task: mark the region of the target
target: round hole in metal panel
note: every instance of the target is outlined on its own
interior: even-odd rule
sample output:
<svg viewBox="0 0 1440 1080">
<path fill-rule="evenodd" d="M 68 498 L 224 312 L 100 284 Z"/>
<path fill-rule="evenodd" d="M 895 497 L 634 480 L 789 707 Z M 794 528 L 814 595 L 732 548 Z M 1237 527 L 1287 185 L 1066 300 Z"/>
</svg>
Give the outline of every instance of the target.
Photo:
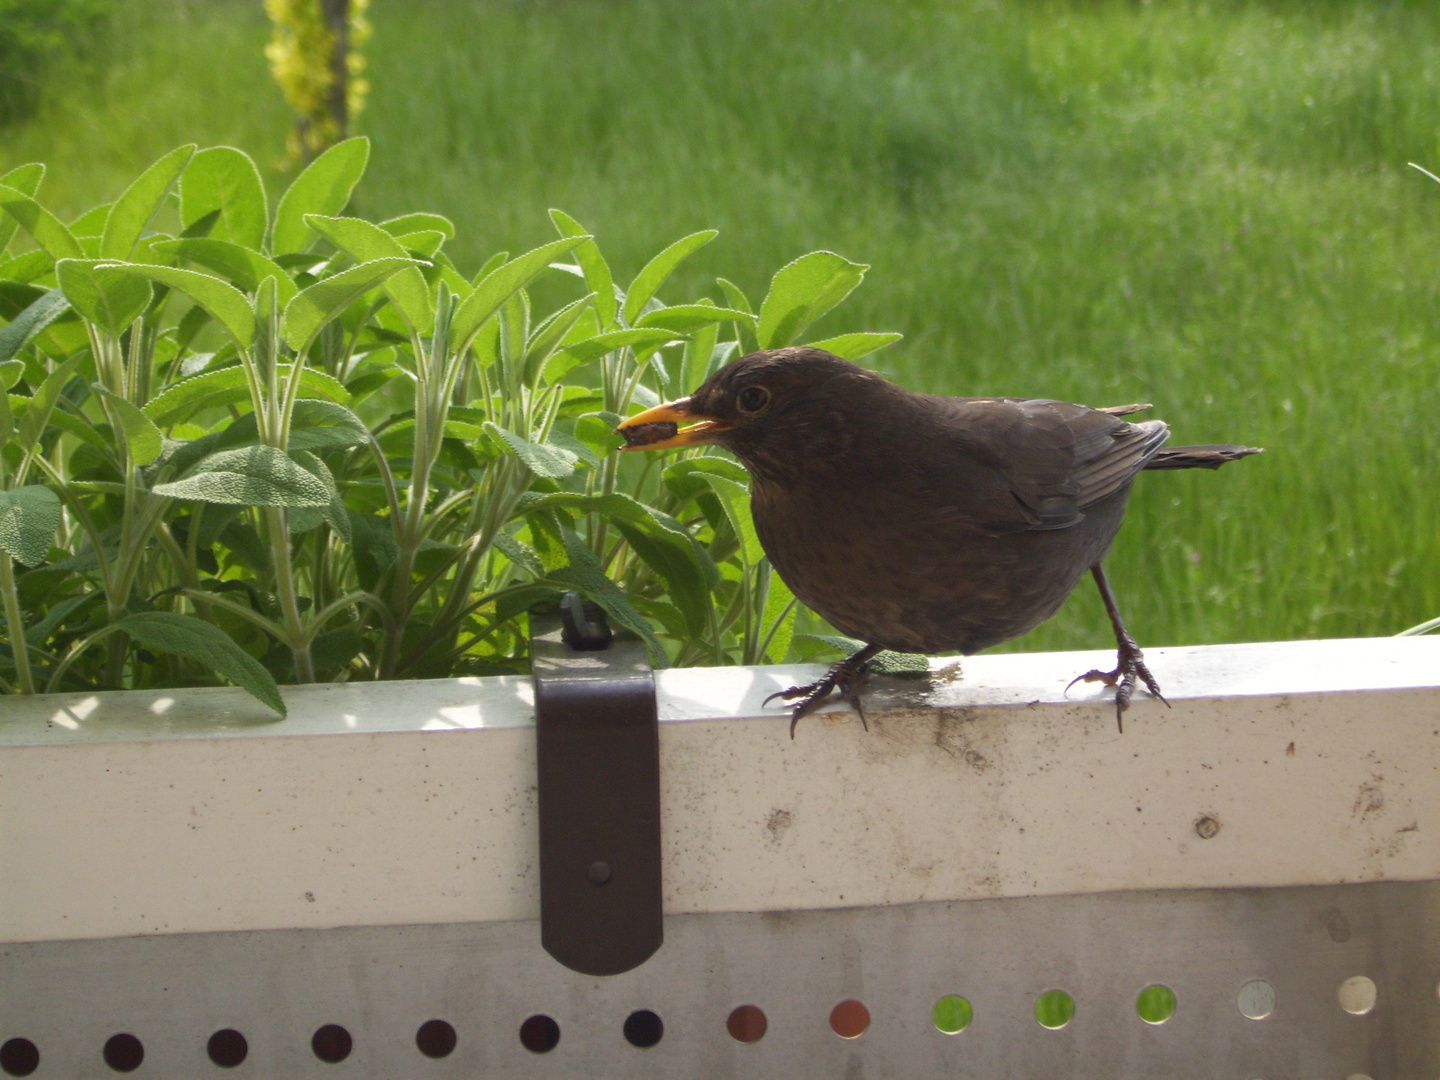
<svg viewBox="0 0 1440 1080">
<path fill-rule="evenodd" d="M 1367 1015 L 1375 1008 L 1377 994 L 1376 984 L 1366 976 L 1353 976 L 1340 984 L 1337 995 L 1341 1007 L 1348 1013 L 1359 1016 Z"/>
<path fill-rule="evenodd" d="M 207 1053 L 210 1059 L 215 1065 L 225 1068 L 234 1068 L 243 1063 L 248 1054 L 248 1043 L 243 1034 L 234 1029 L 227 1028 L 217 1031 L 211 1035 L 207 1043 Z"/>
<path fill-rule="evenodd" d="M 743 1043 L 755 1043 L 765 1036 L 768 1027 L 768 1021 L 766 1015 L 759 1007 L 752 1005 L 741 1005 L 732 1010 L 726 1022 L 727 1031 L 734 1039 Z"/>
<path fill-rule="evenodd" d="M 436 1059 L 443 1058 L 452 1053 L 457 1044 L 457 1036 L 455 1030 L 451 1024 L 441 1019 L 431 1019 L 422 1024 L 417 1031 L 416 1038 L 417 1047 L 424 1056 Z"/>
<path fill-rule="evenodd" d="M 642 1009 L 631 1013 L 623 1025 L 624 1038 L 632 1045 L 645 1050 L 658 1044 L 663 1037 L 664 1025 L 660 1017 L 652 1011 Z"/>
<path fill-rule="evenodd" d="M 102 1055 L 105 1062 L 113 1070 L 119 1072 L 132 1072 L 140 1066 L 144 1058 L 144 1049 L 140 1040 L 131 1033 L 117 1033 L 109 1038 L 104 1045 Z"/>
<path fill-rule="evenodd" d="M 1064 1027 L 1073 1019 L 1075 1012 L 1074 999 L 1064 990 L 1053 989 L 1042 993 L 1036 1001 L 1034 1009 L 1035 1019 L 1044 1027 L 1051 1030 L 1058 1030 Z"/>
<path fill-rule="evenodd" d="M 519 1033 L 520 1041 L 526 1049 L 538 1054 L 547 1053 L 554 1049 L 560 1040 L 560 1029 L 558 1023 L 545 1014 L 535 1014 L 522 1023 Z"/>
<path fill-rule="evenodd" d="M 7 1076 L 22 1077 L 29 1076 L 38 1068 L 40 1055 L 38 1049 L 31 1040 L 21 1037 L 14 1037 L 0 1045 L 0 1068 Z"/>
<path fill-rule="evenodd" d="M 1176 1010 L 1177 1000 L 1175 993 L 1167 986 L 1155 984 L 1144 988 L 1137 997 L 1136 1006 L 1137 1015 L 1148 1024 L 1155 1025 L 1163 1024 L 1173 1016 Z"/>
<path fill-rule="evenodd" d="M 1272 1014 L 1276 1006 L 1276 991 L 1272 984 L 1264 980 L 1252 980 L 1242 986 L 1237 997 L 1237 1005 L 1242 1015 L 1254 1020 L 1263 1020 Z"/>
<path fill-rule="evenodd" d="M 339 1063 L 349 1056 L 353 1048 L 353 1041 L 351 1035 L 343 1026 L 336 1024 L 325 1024 L 315 1031 L 311 1041 L 312 1051 L 319 1060 L 332 1064 Z"/>
<path fill-rule="evenodd" d="M 603 861 L 596 861 L 590 865 L 587 871 L 587 879 L 593 884 L 597 886 L 608 884 L 613 879 L 613 869 L 610 863 Z"/>
<path fill-rule="evenodd" d="M 966 1029 L 973 1019 L 973 1010 L 968 1000 L 959 995 L 952 994 L 943 996 L 936 1001 L 932 1009 L 932 1022 L 937 1030 L 946 1034 L 957 1034 Z"/>
<path fill-rule="evenodd" d="M 861 1001 L 848 999 L 839 1003 L 832 1009 L 829 1019 L 830 1026 L 835 1033 L 844 1039 L 855 1039 L 865 1034 L 872 1020 L 868 1009 Z"/>
</svg>

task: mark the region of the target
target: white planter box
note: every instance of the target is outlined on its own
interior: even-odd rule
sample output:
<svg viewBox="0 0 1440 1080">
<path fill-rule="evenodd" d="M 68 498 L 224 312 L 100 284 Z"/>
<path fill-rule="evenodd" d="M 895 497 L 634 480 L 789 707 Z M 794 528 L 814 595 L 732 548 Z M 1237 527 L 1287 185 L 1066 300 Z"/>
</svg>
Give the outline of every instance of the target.
<svg viewBox="0 0 1440 1080">
<path fill-rule="evenodd" d="M 1079 672 L 1113 663 L 1113 652 L 978 656 L 926 683 L 875 678 L 867 695 L 868 734 L 844 705 L 802 722 L 792 743 L 784 710 L 760 708 L 768 692 L 814 677 L 815 668 L 689 669 L 658 672 L 666 914 L 674 918 L 661 953 L 637 972 L 608 981 L 571 977 L 541 953 L 532 920 L 538 911 L 533 718 L 529 679 L 509 678 L 286 688 L 290 719 L 278 723 L 242 692 L 227 689 L 7 698 L 0 702 L 0 942 L 62 943 L 102 956 L 100 939 L 218 932 L 433 926 L 434 949 L 460 926 L 496 925 L 518 984 L 492 1000 L 496 1026 L 477 1051 L 472 1040 L 426 1075 L 507 1075 L 533 1061 L 555 1075 L 775 1075 L 846 1069 L 847 1053 L 878 1075 L 938 1066 L 983 1038 L 976 1029 L 948 1042 L 919 1020 L 914 1038 L 939 1038 L 938 1058 L 913 1058 L 918 1043 L 886 1043 L 880 1027 L 852 1045 L 823 1028 L 832 998 L 863 991 L 865 968 L 906 957 L 920 1003 L 934 999 L 924 947 L 877 913 L 890 944 L 855 940 L 850 975 L 786 982 L 811 988 L 822 1023 L 787 1044 L 772 1011 L 772 1036 L 752 1047 L 727 1040 L 722 1019 L 731 1005 L 763 995 L 740 975 L 785 950 L 773 944 L 694 968 L 712 926 L 755 936 L 750 912 L 801 912 L 795 933 L 842 934 L 863 913 L 820 912 L 883 905 L 915 912 L 913 928 L 953 901 L 1150 891 L 1440 880 L 1440 637 L 1153 649 L 1146 655 L 1173 708 L 1140 694 L 1117 733 L 1113 704 L 1093 687 L 1063 688 Z M 681 1001 L 665 977 L 720 979 L 733 990 L 698 989 L 694 1009 L 720 1010 L 713 1070 L 684 1064 L 676 1019 L 661 1046 L 610 1066 L 576 1031 L 621 1001 Z M 300 1049 L 282 1022 L 257 1043 L 250 1067 L 257 1075 L 405 1075 L 415 1048 L 329 1067 L 308 1056 L 305 1009 L 326 994 L 284 998 Z M 1040 1049 L 1092 1075 L 1173 1075 L 1192 1052 L 1179 1042 L 1154 1059 L 1156 1072 L 1112 1070 L 1142 1051 L 1084 1041 L 1080 1019 Z M 1395 1059 L 1411 1019 L 1436 1032 L 1434 972 L 1421 1013 L 1377 1013 L 1352 1072 L 1386 1059 L 1432 1063 L 1434 1045 Z M 1036 985 L 1030 999 L 1063 975 L 1083 984 L 1083 957 L 1106 952 L 1110 935 L 1153 919 L 1125 901 L 1099 898 L 1085 910 L 1109 927 Z M 564 1020 L 565 1042 L 549 1057 L 484 1047 L 546 1007 Z M 21 1021 L 47 1031 L 51 986 L 22 1007 L 1 959 L 0 1041 Z M 201 1036 L 194 1062 L 163 1057 L 170 1034 L 153 1035 L 143 1075 L 193 1075 L 207 1063 Z M 4 955 L 36 972 L 59 945 L 16 946 Z M 1023 1054 L 997 1051 L 965 1059 L 1008 1063 L 998 1075 L 1029 1075 Z M 1230 986 L 1237 954 L 1213 941 L 1216 986 Z M 963 917 L 976 933 L 1005 936 L 981 905 Z M 1395 944 L 1349 915 L 1376 958 Z M 1069 947 L 1053 942 L 1034 954 L 1017 936 L 1014 955 L 1038 959 Z M 1068 909 L 1026 901 L 1047 926 Z M 1440 956 L 1440 937 L 1414 941 L 1415 956 Z M 547 987 L 570 1006 L 521 1001 Z M 114 1009 L 93 1030 L 136 1025 Z M 1264 1027 L 1239 1017 L 1229 990 L 1224 1023 Z M 1332 1061 L 1324 1037 L 1304 1066 Z"/>
<path fill-rule="evenodd" d="M 966 658 L 958 676 L 931 684 L 876 678 L 868 695 L 869 734 L 843 704 L 802 722 L 792 743 L 785 712 L 759 705 L 768 692 L 814 676 L 814 668 L 678 669 L 658 672 L 667 913 L 799 909 L 1136 889 L 1295 885 L 1440 878 L 1440 637 L 1155 649 L 1146 654 L 1173 708 L 1140 694 L 1117 733 L 1113 706 L 1089 686 L 1062 693 L 1070 677 L 1114 658 L 1105 653 L 1015 654 Z M 20 941 L 202 931 L 526 919 L 537 915 L 533 710 L 526 677 L 285 688 L 291 718 L 280 723 L 240 691 L 226 689 L 6 698 L 0 706 L 0 940 Z M 1202 841 L 1195 824 L 1207 814 L 1221 825 L 1217 836 Z"/>
</svg>

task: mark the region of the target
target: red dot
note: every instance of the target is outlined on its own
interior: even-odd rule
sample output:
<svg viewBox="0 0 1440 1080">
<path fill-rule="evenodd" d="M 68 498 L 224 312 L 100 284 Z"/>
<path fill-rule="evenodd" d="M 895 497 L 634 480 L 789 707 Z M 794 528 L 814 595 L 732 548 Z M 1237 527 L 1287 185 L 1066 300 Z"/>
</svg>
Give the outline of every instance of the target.
<svg viewBox="0 0 1440 1080">
<path fill-rule="evenodd" d="M 833 1031 L 842 1038 L 855 1039 L 864 1034 L 870 1025 L 871 1019 L 868 1008 L 858 1000 L 850 999 L 841 1002 L 834 1007 L 830 1015 L 830 1025 Z"/>
<path fill-rule="evenodd" d="M 734 1039 L 743 1043 L 753 1043 L 759 1041 L 767 1033 L 768 1023 L 765 1013 L 759 1008 L 753 1005 L 742 1005 L 737 1007 L 730 1013 L 726 1024 L 728 1032 Z"/>
</svg>

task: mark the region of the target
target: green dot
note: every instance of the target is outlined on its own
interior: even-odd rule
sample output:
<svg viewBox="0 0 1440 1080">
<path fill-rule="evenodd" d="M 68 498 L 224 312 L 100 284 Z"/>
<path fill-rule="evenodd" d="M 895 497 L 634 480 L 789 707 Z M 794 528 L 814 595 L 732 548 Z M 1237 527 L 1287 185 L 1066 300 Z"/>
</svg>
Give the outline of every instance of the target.
<svg viewBox="0 0 1440 1080">
<path fill-rule="evenodd" d="M 1171 1018 L 1175 1013 L 1177 1001 L 1176 996 L 1170 988 L 1162 985 L 1151 985 L 1140 992 L 1136 1004 L 1136 1010 L 1141 1019 L 1150 1024 L 1162 1024 Z"/>
<path fill-rule="evenodd" d="M 1070 995 L 1060 990 L 1051 990 L 1044 993 L 1037 999 L 1034 1010 L 1037 1021 L 1043 1026 L 1052 1030 L 1062 1028 L 1068 1024 L 1075 1014 L 1074 1002 Z"/>
<path fill-rule="evenodd" d="M 950 994 L 937 999 L 932 1011 L 932 1019 L 935 1026 L 940 1032 L 947 1034 L 956 1034 L 964 1030 L 970 1023 L 973 1018 L 973 1010 L 968 1000 L 958 995 Z"/>
</svg>

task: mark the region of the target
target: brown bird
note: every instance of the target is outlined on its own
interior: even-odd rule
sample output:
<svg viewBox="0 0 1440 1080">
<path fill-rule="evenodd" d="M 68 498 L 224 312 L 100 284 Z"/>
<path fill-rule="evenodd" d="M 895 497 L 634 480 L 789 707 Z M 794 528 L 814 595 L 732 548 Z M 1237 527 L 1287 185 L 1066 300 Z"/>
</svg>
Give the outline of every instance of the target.
<svg viewBox="0 0 1440 1080">
<path fill-rule="evenodd" d="M 858 695 L 870 660 L 883 649 L 915 653 L 974 653 L 1026 633 L 1055 613 L 1088 569 L 1096 580 L 1118 643 L 1118 663 L 1112 672 L 1090 671 L 1075 679 L 1115 686 L 1119 722 L 1138 681 L 1164 701 L 1136 643 L 1124 626 L 1101 565 L 1119 528 L 1133 478 L 1145 469 L 1212 468 L 1260 450 L 1228 445 L 1163 448 L 1169 429 L 1163 421 L 1127 422 L 1120 417 L 1150 406 L 1132 405 L 1101 409 L 1051 400 L 947 397 L 912 392 L 820 349 L 797 347 L 750 354 L 724 366 L 687 398 L 645 410 L 619 425 L 630 450 L 716 444 L 736 454 L 750 474 L 756 532 L 773 566 L 795 595 L 839 630 L 867 644 L 816 682 L 771 695 L 794 702 L 791 727 L 836 689 L 865 720 Z"/>
</svg>

